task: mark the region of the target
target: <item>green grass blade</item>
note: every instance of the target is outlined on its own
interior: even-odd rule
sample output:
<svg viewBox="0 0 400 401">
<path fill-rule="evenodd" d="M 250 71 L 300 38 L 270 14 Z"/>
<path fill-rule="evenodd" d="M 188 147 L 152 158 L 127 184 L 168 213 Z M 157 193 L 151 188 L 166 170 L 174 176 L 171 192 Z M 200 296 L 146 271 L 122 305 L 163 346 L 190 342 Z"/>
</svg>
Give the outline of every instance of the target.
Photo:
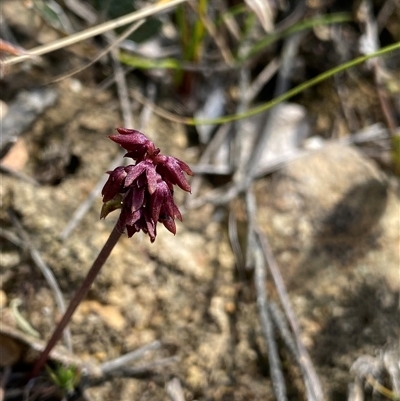
<svg viewBox="0 0 400 401">
<path fill-rule="evenodd" d="M 222 124 L 243 119 L 266 111 L 271 108 L 287 100 L 309 88 L 339 73 L 363 63 L 368 60 L 374 58 L 387 54 L 396 50 L 400 49 L 400 41 L 398 42 L 380 49 L 373 53 L 367 55 L 361 56 L 333 68 L 301 84 L 279 96 L 261 105 L 248 110 L 247 112 L 233 115 L 230 115 L 214 119 L 198 120 L 191 118 L 187 120 L 188 125 L 197 125 Z"/>
<path fill-rule="evenodd" d="M 172 58 L 155 59 L 151 59 L 139 56 L 131 55 L 121 52 L 119 58 L 120 61 L 125 64 L 140 69 L 165 69 L 182 70 L 182 62 L 176 59 Z"/>
</svg>

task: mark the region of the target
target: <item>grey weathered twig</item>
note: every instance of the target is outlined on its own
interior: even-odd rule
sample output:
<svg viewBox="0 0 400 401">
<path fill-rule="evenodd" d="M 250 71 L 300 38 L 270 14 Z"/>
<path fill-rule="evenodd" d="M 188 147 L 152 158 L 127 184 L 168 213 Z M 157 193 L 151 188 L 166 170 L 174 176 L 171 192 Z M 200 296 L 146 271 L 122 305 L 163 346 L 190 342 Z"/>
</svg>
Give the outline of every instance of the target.
<svg viewBox="0 0 400 401">
<path fill-rule="evenodd" d="M 13 244 L 19 247 L 23 248 L 24 244 L 22 240 L 12 232 L 8 230 L 1 228 L 0 229 L 0 236 Z"/>
<path fill-rule="evenodd" d="M 149 373 L 153 372 L 155 368 L 171 364 L 178 361 L 180 359 L 176 356 L 172 356 L 174 357 L 169 357 L 160 359 L 155 361 L 141 366 L 129 367 L 122 367 L 117 370 L 108 373 L 104 375 L 103 379 L 109 379 L 115 377 L 135 377 Z"/>
<path fill-rule="evenodd" d="M 286 318 L 276 303 L 272 301 L 269 301 L 269 308 L 272 319 L 279 332 L 280 335 L 286 346 L 296 361 L 298 361 L 300 366 L 299 358 L 299 354 L 292 334 L 287 324 Z"/>
<path fill-rule="evenodd" d="M 190 209 L 199 207 L 206 203 L 211 202 L 214 204 L 225 204 L 234 198 L 240 193 L 249 187 L 254 177 L 258 174 L 257 165 L 269 136 L 268 129 L 264 129 L 263 124 L 260 124 L 260 132 L 253 148 L 251 156 L 249 157 L 247 166 L 240 163 L 236 166 L 236 170 L 234 178 L 234 183 L 229 185 L 220 191 L 207 194 L 203 198 L 192 199 L 188 205 Z M 284 91 L 287 86 L 287 82 L 290 75 L 292 60 L 295 54 L 301 38 L 300 34 L 294 36 L 288 41 L 287 49 L 282 62 L 285 68 L 281 68 L 278 83 L 276 94 L 279 95 Z M 242 69 L 240 78 L 241 98 L 242 100 L 238 106 L 238 112 L 245 111 L 251 98 L 252 94 L 247 94 L 247 83 L 249 79 L 247 72 Z M 241 132 L 243 122 L 240 122 L 236 128 L 237 132 Z M 279 168 L 283 165 L 274 160 L 275 165 L 271 168 Z M 198 171 L 211 171 L 204 166 L 200 166 Z M 226 174 L 226 168 L 221 171 Z M 201 160 L 202 164 L 207 160 Z M 288 158 L 284 158 L 285 163 Z M 269 73 L 267 78 L 271 77 Z M 196 165 L 193 169 L 196 170 Z"/>
<path fill-rule="evenodd" d="M 313 365 L 310 357 L 301 339 L 301 329 L 295 313 L 292 307 L 284 282 L 273 254 L 267 238 L 263 232 L 257 227 L 256 230 L 270 271 L 276 288 L 285 313 L 288 318 L 291 328 L 294 334 L 300 358 L 301 367 L 306 377 L 306 388 L 312 392 L 308 394 L 308 400 L 320 401 L 324 399 L 321 385 L 317 374 Z"/>
<path fill-rule="evenodd" d="M 265 282 L 266 278 L 265 273 L 265 264 L 262 253 L 259 247 L 254 249 L 255 275 L 255 284 L 257 292 L 257 304 L 260 317 L 261 329 L 268 348 L 268 355 L 271 378 L 275 395 L 278 401 L 282 401 L 287 400 L 285 381 L 273 331 L 273 327 L 267 304 L 267 300 L 265 292 Z"/>
<path fill-rule="evenodd" d="M 265 286 L 266 284 L 266 273 L 264 255 L 259 241 L 254 241 L 253 254 L 255 270 L 254 279 L 257 295 L 257 303 L 261 326 L 261 329 L 268 348 L 268 357 L 269 361 L 271 378 L 275 395 L 278 401 L 286 401 L 287 399 L 286 387 L 280 359 L 274 336 L 273 324 L 269 312 L 268 303 Z M 248 214 L 248 216 L 255 216 L 256 208 L 255 198 L 251 190 L 246 193 L 246 203 Z"/>
<path fill-rule="evenodd" d="M 155 350 L 161 347 L 161 343 L 158 341 L 153 341 L 153 342 L 142 347 L 136 350 L 117 358 L 110 361 L 105 362 L 100 366 L 103 374 L 106 375 L 110 374 L 112 372 L 125 368 L 125 365 L 129 363 L 142 357 L 147 352 L 151 350 Z"/>
</svg>

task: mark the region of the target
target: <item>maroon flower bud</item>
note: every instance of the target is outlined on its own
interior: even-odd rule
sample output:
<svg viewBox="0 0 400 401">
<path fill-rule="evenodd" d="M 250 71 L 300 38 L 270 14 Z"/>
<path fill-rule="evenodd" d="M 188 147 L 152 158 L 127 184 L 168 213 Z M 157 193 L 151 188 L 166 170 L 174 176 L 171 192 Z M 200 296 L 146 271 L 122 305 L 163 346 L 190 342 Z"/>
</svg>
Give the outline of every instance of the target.
<svg viewBox="0 0 400 401">
<path fill-rule="evenodd" d="M 118 134 L 113 135 L 109 136 L 109 138 L 120 145 L 129 152 L 125 155 L 134 159 L 141 159 L 147 154 L 152 155 L 159 152 L 159 149 L 155 148 L 154 143 L 148 139 L 145 135 L 138 131 L 124 128 L 117 128 Z"/>
<path fill-rule="evenodd" d="M 125 181 L 125 187 L 129 187 L 135 181 L 136 181 L 141 174 L 145 173 L 149 192 L 152 193 L 155 191 L 157 183 L 157 175 L 156 170 L 154 164 L 151 159 L 146 159 L 133 166 L 127 166 L 128 172 Z"/>
<path fill-rule="evenodd" d="M 106 172 L 110 175 L 106 183 L 103 188 L 102 192 L 103 198 L 103 202 L 107 202 L 112 199 L 118 194 L 122 191 L 123 183 L 127 175 L 124 166 L 120 166 L 112 171 Z"/>
<path fill-rule="evenodd" d="M 159 221 L 160 216 L 170 216 L 173 220 L 176 216 L 181 221 L 181 215 L 177 207 L 174 202 L 173 197 L 172 191 L 165 181 L 161 180 L 161 175 L 155 191 L 152 195 L 150 199 L 150 204 L 151 216 L 154 221 Z"/>
<path fill-rule="evenodd" d="M 140 210 L 132 214 L 132 221 L 135 220 L 131 225 L 129 221 L 125 221 L 126 225 L 125 226 L 127 231 L 128 237 L 132 237 L 135 233 L 141 230 L 145 233 L 149 235 L 151 242 L 154 242 L 156 235 L 156 225 L 146 213 L 146 210 L 140 208 Z M 121 211 L 121 215 L 119 221 L 119 227 L 122 231 L 124 229 L 123 224 L 125 223 L 121 221 L 122 213 Z"/>
<path fill-rule="evenodd" d="M 125 194 L 122 201 L 125 206 L 126 210 L 127 210 L 131 213 L 133 213 L 139 210 L 143 207 L 145 198 L 145 187 L 137 188 L 133 184 Z"/>
<path fill-rule="evenodd" d="M 176 158 L 172 157 L 166 156 L 159 154 L 154 158 L 157 165 L 156 169 L 159 174 L 164 177 L 173 184 L 178 186 L 185 191 L 190 192 L 191 190 L 190 186 L 185 177 L 183 173 L 184 172 L 189 175 L 193 175 L 192 171 L 187 164 L 183 162 Z"/>
<path fill-rule="evenodd" d="M 164 215 L 159 216 L 161 217 L 159 221 L 172 233 L 175 235 L 176 233 L 176 227 L 174 219 L 173 220 L 170 216 Z"/>
<path fill-rule="evenodd" d="M 118 134 L 111 135 L 110 139 L 119 144 L 129 152 L 125 156 L 134 159 L 136 163 L 125 167 L 117 167 L 114 171 L 108 172 L 110 176 L 102 191 L 104 205 L 101 214 L 101 218 L 105 218 L 111 211 L 121 208 L 121 212 L 118 222 L 118 226 L 121 231 L 126 230 L 129 238 L 137 232 L 142 231 L 150 236 L 151 243 L 155 240 L 157 223 L 161 222 L 171 233 L 176 234 L 175 218 L 182 220 L 182 216 L 173 199 L 173 185 L 177 185 L 185 191 L 190 192 L 191 188 L 184 174 L 193 175 L 189 166 L 181 160 L 161 154 L 159 149 L 145 135 L 138 131 L 124 128 L 117 128 Z"/>
</svg>

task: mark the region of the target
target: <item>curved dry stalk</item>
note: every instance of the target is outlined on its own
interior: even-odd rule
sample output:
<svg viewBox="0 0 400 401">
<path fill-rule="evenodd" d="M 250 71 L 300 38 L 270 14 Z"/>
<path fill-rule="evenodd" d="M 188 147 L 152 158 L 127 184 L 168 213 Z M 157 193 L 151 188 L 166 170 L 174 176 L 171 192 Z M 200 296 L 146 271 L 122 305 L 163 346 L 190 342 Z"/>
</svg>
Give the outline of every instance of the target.
<svg viewBox="0 0 400 401">
<path fill-rule="evenodd" d="M 145 9 L 133 12 L 116 19 L 104 23 L 61 39 L 52 42 L 48 44 L 42 45 L 30 50 L 28 54 L 15 57 L 4 60 L 2 63 L 4 67 L 22 62 L 35 56 L 40 56 L 71 45 L 92 37 L 102 34 L 106 32 L 134 22 L 166 10 L 184 2 L 188 0 L 171 0 L 167 2 L 161 1 L 154 5 L 145 8 Z"/>
<path fill-rule="evenodd" d="M 306 90 L 343 71 L 347 70 L 374 58 L 382 56 L 400 49 L 400 41 L 382 48 L 373 53 L 357 57 L 347 62 L 326 71 L 306 81 L 287 91 L 281 95 L 271 100 L 254 107 L 243 113 L 223 116 L 216 118 L 198 120 L 190 117 L 185 124 L 192 125 L 207 125 L 222 124 L 239 120 L 253 116 L 266 111 L 279 104 L 290 99 L 296 95 Z"/>
</svg>

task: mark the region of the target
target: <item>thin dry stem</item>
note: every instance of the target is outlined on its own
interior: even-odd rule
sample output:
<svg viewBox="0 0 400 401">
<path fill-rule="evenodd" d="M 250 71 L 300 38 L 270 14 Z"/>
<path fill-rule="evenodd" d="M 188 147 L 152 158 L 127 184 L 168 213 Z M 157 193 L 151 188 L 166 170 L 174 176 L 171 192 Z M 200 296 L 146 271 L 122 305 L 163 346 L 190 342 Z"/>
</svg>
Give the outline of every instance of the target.
<svg viewBox="0 0 400 401">
<path fill-rule="evenodd" d="M 128 28 L 124 33 L 109 44 L 105 49 L 100 52 L 93 58 L 87 63 L 65 74 L 63 74 L 51 80 L 51 84 L 57 82 L 72 76 L 82 71 L 92 65 L 103 57 L 109 52 L 113 53 L 114 49 L 133 32 L 141 26 L 146 20 L 140 20 L 135 24 Z M 116 75 L 115 80 L 118 85 L 118 80 Z"/>
<path fill-rule="evenodd" d="M 287 395 L 285 381 L 282 369 L 282 365 L 280 359 L 274 335 L 274 330 L 273 325 L 269 311 L 266 289 L 266 271 L 263 251 L 258 241 L 251 241 L 254 245 L 252 251 L 255 269 L 254 280 L 257 293 L 257 300 L 258 310 L 260 318 L 261 330 L 268 349 L 268 356 L 271 378 L 275 396 L 278 401 L 287 401 Z M 246 194 L 246 205 L 249 220 L 254 220 L 256 211 L 256 204 L 253 192 L 249 190 Z"/>
<path fill-rule="evenodd" d="M 2 65 L 5 66 L 16 64 L 26 60 L 34 56 L 40 56 L 71 45 L 92 37 L 99 35 L 111 30 L 115 29 L 142 19 L 166 10 L 184 2 L 188 0 L 171 0 L 167 2 L 160 2 L 153 6 L 149 6 L 142 10 L 136 11 L 116 19 L 104 23 L 61 39 L 55 41 L 51 43 L 39 46 L 29 51 L 29 54 L 7 59 L 3 61 Z"/>
<path fill-rule="evenodd" d="M 307 382 L 308 381 L 307 389 L 311 391 L 308 399 L 311 400 L 319 401 L 324 399 L 323 394 L 322 387 L 317 374 L 310 357 L 301 339 L 301 331 L 300 326 L 293 308 L 282 277 L 271 249 L 267 237 L 257 226 L 256 231 L 262 246 L 264 254 L 282 305 L 295 337 L 296 343 L 300 356 L 299 360 Z"/>
</svg>

